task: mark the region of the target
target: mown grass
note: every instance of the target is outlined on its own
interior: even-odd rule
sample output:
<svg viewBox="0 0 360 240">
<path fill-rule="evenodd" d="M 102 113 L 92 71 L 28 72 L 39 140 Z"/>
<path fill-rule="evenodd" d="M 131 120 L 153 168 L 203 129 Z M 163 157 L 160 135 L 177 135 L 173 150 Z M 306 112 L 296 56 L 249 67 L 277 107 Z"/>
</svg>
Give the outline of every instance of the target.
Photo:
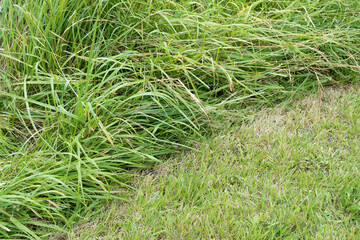
<svg viewBox="0 0 360 240">
<path fill-rule="evenodd" d="M 250 111 L 248 120 L 242 124 L 228 125 L 208 142 L 203 142 L 196 151 L 186 151 L 162 165 L 152 168 L 135 177 L 133 182 L 135 189 L 129 197 L 129 203 L 117 202 L 104 206 L 102 210 L 88 214 L 80 224 L 74 227 L 66 239 L 88 239 L 92 238 L 111 239 L 359 239 L 360 235 L 359 221 L 360 217 L 360 174 L 359 156 L 360 146 L 360 103 L 359 86 L 343 89 L 326 89 L 321 104 L 317 95 L 312 95 L 283 109 L 283 104 L 271 110 L 261 111 L 254 116 Z"/>
<path fill-rule="evenodd" d="M 98 204 L 98 199 L 119 197 L 128 187 L 129 169 L 147 167 L 183 147 L 203 133 L 212 131 L 212 118 L 221 109 L 240 108 L 252 103 L 268 105 L 308 90 L 321 89 L 322 84 L 357 80 L 359 71 L 360 2 L 356 1 L 239 1 L 171 1 L 109 0 L 105 1 L 69 0 L 2 0 L 1 4 L 0 67 L 0 170 L 0 233 L 6 238 L 37 238 L 44 235 L 48 228 L 55 230 L 65 230 L 90 208 Z"/>
</svg>

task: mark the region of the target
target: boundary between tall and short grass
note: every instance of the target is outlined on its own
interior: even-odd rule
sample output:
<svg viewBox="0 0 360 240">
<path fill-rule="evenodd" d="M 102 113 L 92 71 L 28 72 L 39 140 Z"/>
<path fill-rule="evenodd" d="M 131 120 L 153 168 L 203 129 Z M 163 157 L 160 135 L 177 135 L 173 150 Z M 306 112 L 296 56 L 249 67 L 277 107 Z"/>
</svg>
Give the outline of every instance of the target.
<svg viewBox="0 0 360 240">
<path fill-rule="evenodd" d="M 222 109 L 241 108 L 250 104 L 271 104 L 305 91 L 311 91 L 329 83 L 357 81 L 359 72 L 359 17 L 360 3 L 356 1 L 261 1 L 170 1 L 112 0 L 102 1 L 80 0 L 18 0 L 3 0 L 1 4 L 0 67 L 0 213 L 0 233 L 6 238 L 36 238 L 44 234 L 43 229 L 64 230 L 79 219 L 87 209 L 97 204 L 99 199 L 114 198 L 128 187 L 129 169 L 146 167 L 160 161 L 159 159 L 186 146 L 190 140 L 201 138 L 203 132 L 211 132 L 213 119 Z"/>
<path fill-rule="evenodd" d="M 99 237 L 103 239 L 345 239 L 360 239 L 359 225 L 360 175 L 359 153 L 360 149 L 360 85 L 350 85 L 345 87 L 325 88 L 320 99 L 318 94 L 304 94 L 285 107 L 283 102 L 272 108 L 259 109 L 255 112 L 250 109 L 234 112 L 232 117 L 222 118 L 223 128 L 206 141 L 201 141 L 194 150 L 182 151 L 172 157 L 164 164 L 144 170 L 138 170 L 132 181 L 132 186 L 136 189 L 129 192 L 129 202 L 118 201 L 104 202 L 102 206 L 86 213 L 83 219 L 71 229 L 69 234 L 53 234 L 53 240 L 63 235 L 67 239 L 85 239 Z"/>
</svg>

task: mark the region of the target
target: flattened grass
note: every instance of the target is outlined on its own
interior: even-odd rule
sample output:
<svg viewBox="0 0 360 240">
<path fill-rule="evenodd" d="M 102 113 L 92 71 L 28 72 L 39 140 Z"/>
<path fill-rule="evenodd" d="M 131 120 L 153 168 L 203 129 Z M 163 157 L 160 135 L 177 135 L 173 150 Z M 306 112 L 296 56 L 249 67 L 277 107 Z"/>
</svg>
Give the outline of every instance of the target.
<svg viewBox="0 0 360 240">
<path fill-rule="evenodd" d="M 271 110 L 261 111 L 244 124 L 237 124 L 223 130 L 207 143 L 203 142 L 197 151 L 188 151 L 167 162 L 167 166 L 163 165 L 144 172 L 135 178 L 133 182 L 135 188 L 128 203 L 121 202 L 113 203 L 102 209 L 101 214 L 90 214 L 78 225 L 74 227 L 67 239 L 83 239 L 98 237 L 105 239 L 269 239 L 359 239 L 360 202 L 360 161 L 359 157 L 360 145 L 360 104 L 359 85 L 354 89 L 329 89 L 325 91 L 323 100 L 320 106 L 317 95 L 312 95 L 285 108 L 281 106 Z"/>
</svg>

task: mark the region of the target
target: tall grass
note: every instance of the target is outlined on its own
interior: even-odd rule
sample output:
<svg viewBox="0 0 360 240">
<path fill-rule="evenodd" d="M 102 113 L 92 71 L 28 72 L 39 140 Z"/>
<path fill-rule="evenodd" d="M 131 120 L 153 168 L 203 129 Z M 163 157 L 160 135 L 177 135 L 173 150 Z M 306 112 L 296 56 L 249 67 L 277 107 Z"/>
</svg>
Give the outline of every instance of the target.
<svg viewBox="0 0 360 240">
<path fill-rule="evenodd" d="M 360 34 L 359 1 L 318 0 L 308 1 L 231 1 L 203 0 L 193 1 L 89 0 L 3 0 L 1 4 L 0 71 L 0 185 L 0 233 L 6 238 L 37 238 L 50 229 L 63 230 L 88 209 L 95 206 L 98 199 L 119 197 L 120 186 L 127 187 L 126 180 L 130 175 L 128 169 L 145 167 L 158 161 L 160 157 L 173 152 L 202 131 L 211 131 L 210 113 L 224 107 L 239 107 L 250 102 L 270 102 L 290 96 L 296 91 L 303 91 L 341 80 L 356 80 L 359 73 L 360 45 L 358 41 Z"/>
</svg>

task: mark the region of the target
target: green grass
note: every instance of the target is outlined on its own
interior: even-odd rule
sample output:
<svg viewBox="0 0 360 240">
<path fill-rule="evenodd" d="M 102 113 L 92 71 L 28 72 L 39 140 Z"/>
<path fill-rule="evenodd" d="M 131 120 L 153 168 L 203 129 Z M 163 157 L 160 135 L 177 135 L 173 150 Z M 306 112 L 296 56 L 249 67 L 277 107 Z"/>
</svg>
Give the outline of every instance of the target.
<svg viewBox="0 0 360 240">
<path fill-rule="evenodd" d="M 360 34 L 359 1 L 318 0 L 274 1 L 217 0 L 179 1 L 106 0 L 102 1 L 84 0 L 2 0 L 0 10 L 0 228 L 0 238 L 45 238 L 49 231 L 66 231 L 88 210 L 99 205 L 99 200 L 125 198 L 131 182 L 132 170 L 146 168 L 157 163 L 216 129 L 215 118 L 230 109 L 239 109 L 252 105 L 269 106 L 283 100 L 291 101 L 292 97 L 307 91 L 322 90 L 322 85 L 359 80 Z"/>
<path fill-rule="evenodd" d="M 67 239 L 88 239 L 97 237 L 103 239 L 344 239 L 360 239 L 359 221 L 360 217 L 360 158 L 360 92 L 358 86 L 345 89 L 327 89 L 320 105 L 316 94 L 296 102 L 291 106 L 283 108 L 283 105 L 271 110 L 261 111 L 244 123 L 226 127 L 208 142 L 203 142 L 196 151 L 186 151 L 167 162 L 167 165 L 160 165 L 142 172 L 132 180 L 136 190 L 128 196 L 129 202 L 115 202 L 103 207 L 99 213 L 98 209 L 89 215 L 78 225 L 73 228 Z"/>
</svg>

